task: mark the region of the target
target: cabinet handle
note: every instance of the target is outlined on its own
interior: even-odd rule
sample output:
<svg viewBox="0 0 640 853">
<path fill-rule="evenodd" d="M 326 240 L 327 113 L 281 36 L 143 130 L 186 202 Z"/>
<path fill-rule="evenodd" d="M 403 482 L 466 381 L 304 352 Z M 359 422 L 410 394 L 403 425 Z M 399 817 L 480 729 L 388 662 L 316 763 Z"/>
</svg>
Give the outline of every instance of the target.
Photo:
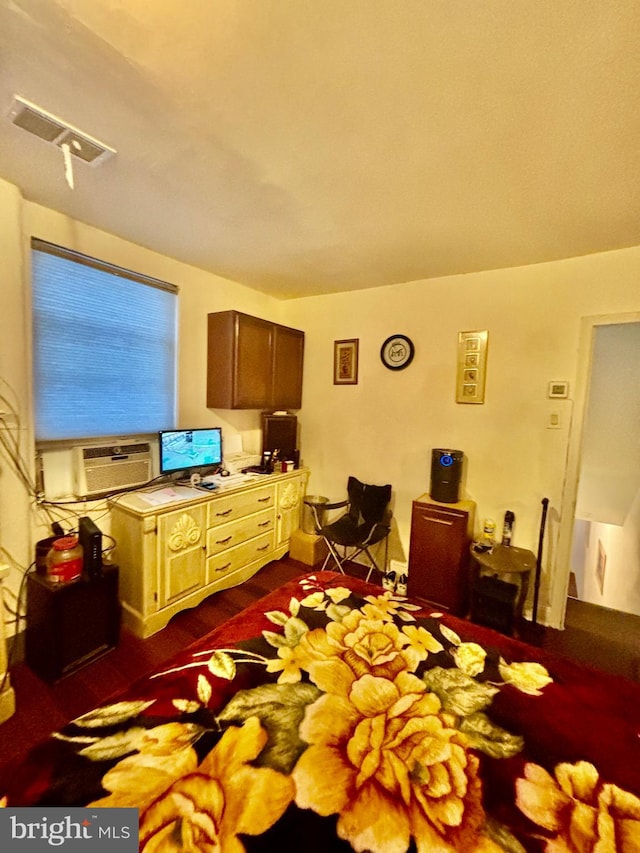
<svg viewBox="0 0 640 853">
<path fill-rule="evenodd" d="M 422 515 L 423 520 L 448 526 L 453 526 L 454 522 L 443 519 L 436 518 L 425 515 Z"/>
<path fill-rule="evenodd" d="M 223 566 L 219 567 L 214 570 L 216 572 L 221 572 L 226 571 L 231 565 L 231 561 Z"/>
<path fill-rule="evenodd" d="M 232 507 L 225 511 L 220 511 L 216 512 L 216 516 L 223 516 L 221 517 L 227 516 L 233 511 Z"/>
<path fill-rule="evenodd" d="M 232 540 L 232 536 L 229 536 L 221 540 L 216 540 L 216 544 L 221 545 L 219 544 L 224 544 Z"/>
<path fill-rule="evenodd" d="M 268 543 L 263 546 L 257 548 L 257 551 L 265 551 L 269 549 L 269 543 Z"/>
<path fill-rule="evenodd" d="M 258 499 L 258 502 L 263 502 L 261 503 L 268 502 L 271 500 L 271 496 L 269 495 Z"/>
<path fill-rule="evenodd" d="M 271 520 L 267 520 L 265 521 L 264 521 L 257 526 L 261 527 L 266 527 L 271 525 Z"/>
</svg>

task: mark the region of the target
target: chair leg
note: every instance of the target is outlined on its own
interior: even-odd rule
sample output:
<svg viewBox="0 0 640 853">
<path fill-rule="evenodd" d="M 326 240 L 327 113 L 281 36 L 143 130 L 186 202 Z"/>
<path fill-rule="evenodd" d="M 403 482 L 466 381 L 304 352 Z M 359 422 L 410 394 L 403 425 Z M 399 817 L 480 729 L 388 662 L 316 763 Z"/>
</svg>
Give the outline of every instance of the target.
<svg viewBox="0 0 640 853">
<path fill-rule="evenodd" d="M 374 569 L 381 574 L 384 575 L 384 570 L 380 569 L 374 558 L 367 547 L 361 549 L 367 556 L 371 564 L 366 580 L 369 581 L 371 574 Z"/>
<path fill-rule="evenodd" d="M 325 538 L 329 552 L 325 558 L 321 570 L 325 570 L 332 559 L 341 573 L 346 574 L 344 567 L 344 563 L 348 561 L 353 561 L 361 554 L 366 554 L 370 565 L 367 573 L 366 580 L 368 582 L 374 569 L 383 576 L 385 571 L 380 568 L 367 546 L 361 547 L 356 547 L 349 555 L 347 546 L 343 546 L 344 552 L 343 556 L 341 557 L 336 544 Z M 386 564 L 386 553 L 385 555 L 385 566 Z"/>
<path fill-rule="evenodd" d="M 338 568 L 341 573 L 346 574 L 342 564 L 346 558 L 346 556 L 342 561 L 336 547 L 332 542 L 325 538 L 325 541 L 328 547 L 329 551 L 322 566 L 323 571 L 326 567 L 328 562 L 333 558 Z"/>
</svg>

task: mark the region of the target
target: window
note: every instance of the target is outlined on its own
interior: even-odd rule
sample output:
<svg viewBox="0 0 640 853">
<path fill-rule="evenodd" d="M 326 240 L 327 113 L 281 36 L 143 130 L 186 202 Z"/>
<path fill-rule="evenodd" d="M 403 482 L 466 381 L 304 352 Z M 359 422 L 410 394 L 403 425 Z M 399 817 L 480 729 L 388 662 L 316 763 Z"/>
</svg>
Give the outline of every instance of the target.
<svg viewBox="0 0 640 853">
<path fill-rule="evenodd" d="M 32 285 L 35 439 L 41 441 L 127 435 L 155 432 L 175 426 L 177 287 L 38 240 L 32 239 Z"/>
</svg>

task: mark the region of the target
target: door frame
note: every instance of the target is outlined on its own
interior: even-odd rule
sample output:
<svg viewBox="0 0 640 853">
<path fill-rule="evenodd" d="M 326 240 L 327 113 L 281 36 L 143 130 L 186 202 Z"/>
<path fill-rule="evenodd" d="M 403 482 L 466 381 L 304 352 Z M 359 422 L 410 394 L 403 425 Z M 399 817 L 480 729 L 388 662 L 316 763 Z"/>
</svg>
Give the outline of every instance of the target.
<svg viewBox="0 0 640 853">
<path fill-rule="evenodd" d="M 599 326 L 640 323 L 640 312 L 588 316 L 581 318 L 581 323 L 572 417 L 567 450 L 567 461 L 563 489 L 554 577 L 550 604 L 549 621 L 551 625 L 563 628 L 566 609 L 570 576 L 572 547 L 582 451 L 582 442 L 587 409 L 592 368 L 595 331 Z"/>
</svg>

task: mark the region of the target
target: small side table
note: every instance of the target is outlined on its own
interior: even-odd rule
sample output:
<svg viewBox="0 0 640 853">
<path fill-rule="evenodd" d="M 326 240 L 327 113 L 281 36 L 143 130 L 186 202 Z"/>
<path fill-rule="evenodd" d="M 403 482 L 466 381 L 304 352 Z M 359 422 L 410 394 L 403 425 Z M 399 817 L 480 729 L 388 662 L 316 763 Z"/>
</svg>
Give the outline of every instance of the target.
<svg viewBox="0 0 640 853">
<path fill-rule="evenodd" d="M 478 598 L 481 585 L 481 578 L 491 577 L 503 582 L 502 589 L 507 588 L 504 581 L 515 586 L 515 593 L 508 605 L 510 612 L 507 619 L 496 618 L 497 625 L 492 623 L 491 627 L 500 627 L 500 622 L 505 623 L 508 629 L 522 619 L 524 607 L 527 596 L 531 574 L 536 564 L 536 556 L 529 550 L 513 546 L 495 545 L 490 551 L 476 551 L 471 547 L 472 564 L 471 601 L 471 621 L 482 621 L 481 617 Z M 496 609 L 505 608 L 506 601 L 496 602 Z"/>
<path fill-rule="evenodd" d="M 121 608 L 118 596 L 119 568 L 113 565 L 104 565 L 101 576 L 93 579 L 82 577 L 67 583 L 51 583 L 45 575 L 30 573 L 27 577 L 27 625 L 25 639 L 25 661 L 45 681 L 53 682 L 89 663 L 116 647 L 119 641 Z"/>
</svg>

